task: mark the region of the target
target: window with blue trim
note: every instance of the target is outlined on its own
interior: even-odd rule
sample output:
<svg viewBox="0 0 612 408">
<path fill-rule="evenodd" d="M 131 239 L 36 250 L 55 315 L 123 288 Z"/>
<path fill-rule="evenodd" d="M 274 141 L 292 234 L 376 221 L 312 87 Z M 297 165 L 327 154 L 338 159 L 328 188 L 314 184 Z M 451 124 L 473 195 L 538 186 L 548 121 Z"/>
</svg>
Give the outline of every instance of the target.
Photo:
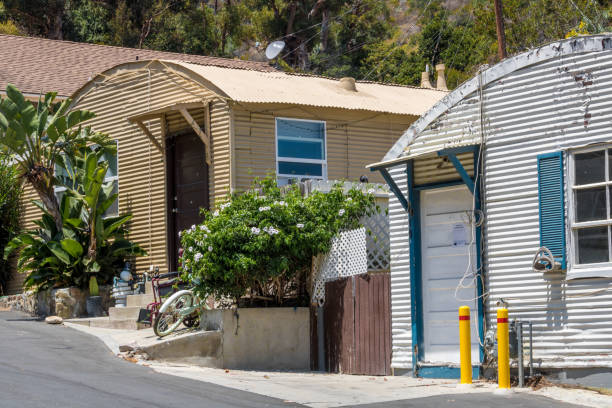
<svg viewBox="0 0 612 408">
<path fill-rule="evenodd" d="M 573 265 L 579 267 L 591 267 L 612 264 L 612 209 L 611 205 L 612 183 L 612 149 L 602 146 L 573 152 L 570 169 L 570 188 L 571 194 L 570 229 L 571 233 Z"/>
<path fill-rule="evenodd" d="M 307 179 L 327 179 L 326 148 L 326 133 L 325 122 L 299 119 L 277 118 L 276 123 L 277 178 L 280 184 L 285 184 L 292 179 L 302 180 Z"/>
</svg>

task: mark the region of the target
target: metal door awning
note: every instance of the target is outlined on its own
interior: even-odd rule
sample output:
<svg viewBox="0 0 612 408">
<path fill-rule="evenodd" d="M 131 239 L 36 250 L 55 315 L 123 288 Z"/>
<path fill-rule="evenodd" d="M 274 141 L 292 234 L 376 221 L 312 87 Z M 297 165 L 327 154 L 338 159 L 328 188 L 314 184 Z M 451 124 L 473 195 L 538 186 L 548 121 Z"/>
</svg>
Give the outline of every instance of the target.
<svg viewBox="0 0 612 408">
<path fill-rule="evenodd" d="M 128 121 L 138 126 L 160 152 L 164 154 L 163 142 L 158 141 L 144 122 L 157 119 L 164 120 L 166 113 L 178 111 L 202 141 L 206 148 L 206 161 L 209 166 L 211 162 L 210 124 L 210 101 L 206 100 L 198 101 L 180 102 L 132 116 L 127 118 Z M 189 109 L 197 109 L 199 108 L 204 109 L 205 117 L 205 129 L 201 128 L 189 112 Z"/>
</svg>

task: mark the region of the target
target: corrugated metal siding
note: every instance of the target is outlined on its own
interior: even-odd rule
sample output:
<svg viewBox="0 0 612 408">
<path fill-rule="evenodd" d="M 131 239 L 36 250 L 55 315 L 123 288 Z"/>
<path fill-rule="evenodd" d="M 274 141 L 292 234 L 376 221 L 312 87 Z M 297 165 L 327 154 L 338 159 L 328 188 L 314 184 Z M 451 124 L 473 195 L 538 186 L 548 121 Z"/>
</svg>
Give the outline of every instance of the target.
<svg viewBox="0 0 612 408">
<path fill-rule="evenodd" d="M 520 70 L 493 84 L 485 90 L 486 140 L 486 200 L 487 216 L 486 263 L 490 295 L 487 302 L 488 312 L 494 312 L 496 300 L 502 297 L 509 301 L 511 316 L 534 321 L 535 345 L 534 356 L 545 360 L 543 364 L 553 366 L 590 365 L 612 365 L 612 295 L 609 279 L 591 279 L 568 281 L 558 278 L 546 279 L 540 274 L 531 271 L 531 261 L 539 245 L 539 226 L 537 172 L 537 155 L 592 143 L 612 141 L 612 126 L 609 121 L 609 110 L 612 105 L 611 83 L 612 53 L 608 51 L 563 57 Z"/>
<path fill-rule="evenodd" d="M 484 94 L 485 134 L 485 206 L 486 210 L 485 259 L 486 286 L 489 292 L 485 302 L 488 316 L 487 326 L 496 326 L 491 316 L 495 313 L 497 300 L 502 297 L 510 303 L 510 316 L 534 322 L 534 357 L 542 360 L 542 366 L 564 367 L 573 366 L 612 366 L 612 293 L 609 279 L 595 278 L 567 281 L 558 277 L 547 278 L 531 269 L 532 258 L 539 245 L 538 189 L 537 182 L 537 155 L 587 144 L 612 141 L 612 126 L 609 120 L 609 111 L 612 106 L 612 52 L 607 51 L 568 55 L 516 71 L 486 87 Z M 435 150 L 478 141 L 480 132 L 478 94 L 471 94 L 444 114 L 420 135 L 410 153 L 431 148 Z M 403 232 L 395 226 L 405 222 L 402 212 L 391 212 L 392 254 L 408 250 L 408 241 L 402 242 Z M 394 351 L 397 343 L 404 341 L 405 332 L 394 331 Z M 396 295 L 404 286 L 393 280 L 392 293 Z M 403 260 L 392 263 L 392 271 L 403 266 Z M 395 367 L 405 357 L 394 357 Z M 401 302 L 409 302 L 407 292 Z M 394 297 L 394 306 L 400 301 Z M 400 241 L 403 249 L 396 248 Z"/>
<path fill-rule="evenodd" d="M 328 180 L 339 179 L 358 180 L 361 175 L 366 175 L 370 182 L 384 182 L 379 174 L 368 171 L 365 166 L 381 158 L 403 131 L 415 118 L 410 116 L 377 114 L 369 112 L 354 112 L 346 110 L 313 108 L 308 110 L 275 105 L 267 107 L 263 105 L 233 104 L 234 126 L 235 177 L 236 189 L 247 189 L 254 177 L 262 177 L 269 173 L 275 173 L 276 162 L 275 129 L 275 117 L 282 117 L 321 120 L 326 121 Z"/>
<path fill-rule="evenodd" d="M 418 135 L 418 139 L 406 149 L 405 155 L 412 157 L 427 153 L 435 152 L 450 147 L 468 145 L 480 143 L 480 107 L 478 93 L 472 93 L 450 110 L 443 114 Z"/>
<path fill-rule="evenodd" d="M 94 111 L 98 116 L 90 122 L 94 129 L 107 133 L 113 138 L 118 140 L 119 190 L 120 211 L 134 213 L 130 228 L 130 238 L 141 244 L 150 255 L 136 260 L 136 270 L 142 274 L 151 265 L 160 267 L 160 271 L 167 271 L 165 165 L 163 156 L 136 125 L 132 125 L 126 118 L 186 100 L 212 100 L 211 109 L 212 164 L 210 172 L 211 203 L 223 197 L 230 187 L 229 161 L 229 113 L 227 103 L 216 97 L 211 91 L 189 78 L 169 72 L 159 63 L 149 65 L 150 72 L 146 70 L 121 70 L 107 77 L 105 81 L 89 86 L 78 96 L 76 108 Z M 188 124 L 174 114 L 168 114 L 167 132 L 179 132 L 188 128 Z M 148 122 L 149 128 L 158 141 L 162 142 L 162 120 L 156 119 Z M 28 227 L 32 227 L 31 220 L 37 218 L 39 213 L 29 204 L 26 208 L 25 218 Z M 204 126 L 204 108 L 189 110 L 197 122 Z M 26 199 L 31 198 L 32 194 L 26 194 Z"/>
<path fill-rule="evenodd" d="M 391 367 L 407 369 L 412 368 L 412 335 L 411 326 L 412 322 L 411 309 L 409 234 L 409 219 L 408 215 L 394 194 L 390 194 L 389 203 L 390 230 L 391 278 L 391 310 L 392 350 L 392 356 Z M 407 190 L 406 165 L 400 165 L 390 169 L 390 173 L 400 189 L 406 194 Z"/>
</svg>

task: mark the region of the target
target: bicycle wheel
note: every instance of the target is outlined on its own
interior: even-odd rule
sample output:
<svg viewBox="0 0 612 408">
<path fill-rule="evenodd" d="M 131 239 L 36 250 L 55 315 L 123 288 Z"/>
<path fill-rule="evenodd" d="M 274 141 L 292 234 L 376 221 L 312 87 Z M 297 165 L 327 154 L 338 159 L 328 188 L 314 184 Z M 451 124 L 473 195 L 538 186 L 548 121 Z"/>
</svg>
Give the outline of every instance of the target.
<svg viewBox="0 0 612 408">
<path fill-rule="evenodd" d="M 154 331 L 157 336 L 162 337 L 172 333 L 183 321 L 185 317 L 180 312 L 181 309 L 189 307 L 193 304 L 193 295 L 188 292 L 187 293 L 177 294 L 179 296 L 171 296 L 160 309 L 160 311 L 155 319 L 153 326 Z"/>
</svg>

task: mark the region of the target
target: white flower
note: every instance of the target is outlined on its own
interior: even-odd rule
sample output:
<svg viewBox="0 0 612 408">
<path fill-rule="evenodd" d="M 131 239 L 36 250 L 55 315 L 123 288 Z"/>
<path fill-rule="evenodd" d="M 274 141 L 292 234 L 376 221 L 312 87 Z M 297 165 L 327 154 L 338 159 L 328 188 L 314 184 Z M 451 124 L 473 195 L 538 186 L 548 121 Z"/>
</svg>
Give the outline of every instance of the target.
<svg viewBox="0 0 612 408">
<path fill-rule="evenodd" d="M 271 207 L 269 206 L 265 206 L 263 207 L 259 207 L 259 212 L 267 211 L 271 209 Z"/>
<path fill-rule="evenodd" d="M 220 207 L 221 211 L 222 210 L 230 206 L 231 204 L 229 201 L 228 203 L 222 204 Z"/>
<path fill-rule="evenodd" d="M 193 252 L 193 248 L 191 245 L 188 249 L 188 252 Z"/>
<path fill-rule="evenodd" d="M 270 228 L 264 228 L 264 231 L 268 233 L 270 236 L 275 235 L 279 233 L 279 230 L 278 230 L 273 227 L 268 227 Z"/>
<path fill-rule="evenodd" d="M 178 233 L 178 237 L 181 238 L 182 234 L 182 231 L 179 231 Z"/>
<path fill-rule="evenodd" d="M 203 238 L 205 239 L 209 236 L 207 234 L 203 234 Z"/>
<path fill-rule="evenodd" d="M 196 226 L 194 225 L 192 225 L 190 229 L 191 231 L 195 231 L 196 230 Z"/>
<path fill-rule="evenodd" d="M 262 230 L 256 227 L 252 227 L 251 230 L 251 232 L 255 235 L 259 235 L 261 231 Z"/>
<path fill-rule="evenodd" d="M 375 190 L 374 189 L 370 189 L 366 192 L 368 192 L 368 194 L 374 194 L 375 192 Z"/>
<path fill-rule="evenodd" d="M 350 201 L 348 202 L 352 201 L 352 199 L 350 196 L 349 199 L 348 197 L 346 201 Z"/>
<path fill-rule="evenodd" d="M 304 228 L 304 224 L 303 223 L 299 223 L 295 226 L 300 229 Z"/>
<path fill-rule="evenodd" d="M 197 262 L 204 256 L 200 253 L 196 253 L 194 256 L 194 261 Z"/>
<path fill-rule="evenodd" d="M 289 205 L 284 201 L 274 201 L 274 205 L 285 206 L 285 207 Z"/>
<path fill-rule="evenodd" d="M 219 215 L 219 210 L 217 210 L 213 213 L 213 217 L 214 215 L 215 217 Z"/>
<path fill-rule="evenodd" d="M 213 248 L 212 246 L 208 246 L 208 251 L 211 252 L 212 252 Z"/>
<path fill-rule="evenodd" d="M 199 229 L 203 231 L 210 232 L 206 225 L 201 225 L 200 224 Z"/>
<path fill-rule="evenodd" d="M 344 215 L 345 211 L 344 209 L 340 209 L 338 215 L 340 216 Z"/>
</svg>

